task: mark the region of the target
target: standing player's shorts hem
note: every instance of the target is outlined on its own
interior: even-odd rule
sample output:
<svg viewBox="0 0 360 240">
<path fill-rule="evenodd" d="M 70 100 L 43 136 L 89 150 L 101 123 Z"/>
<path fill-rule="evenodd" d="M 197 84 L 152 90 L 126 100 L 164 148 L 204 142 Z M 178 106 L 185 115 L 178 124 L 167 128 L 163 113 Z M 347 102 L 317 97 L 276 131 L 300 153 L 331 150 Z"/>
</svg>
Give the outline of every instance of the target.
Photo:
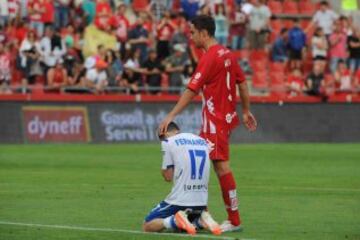
<svg viewBox="0 0 360 240">
<path fill-rule="evenodd" d="M 207 208 L 206 206 L 180 206 L 168 204 L 167 202 L 163 201 L 162 201 L 154 208 L 151 211 L 145 218 L 145 222 L 149 222 L 155 219 L 164 219 L 175 214 L 179 211 L 182 211 L 188 209 L 192 210 L 194 212 L 192 217 L 194 217 L 201 214 L 199 213 Z"/>
<path fill-rule="evenodd" d="M 201 131 L 200 136 L 206 140 L 210 146 L 210 160 L 215 161 L 228 161 L 229 159 L 229 143 L 230 131 L 228 130 L 220 130 L 216 133 L 206 133 L 202 132 Z"/>
</svg>

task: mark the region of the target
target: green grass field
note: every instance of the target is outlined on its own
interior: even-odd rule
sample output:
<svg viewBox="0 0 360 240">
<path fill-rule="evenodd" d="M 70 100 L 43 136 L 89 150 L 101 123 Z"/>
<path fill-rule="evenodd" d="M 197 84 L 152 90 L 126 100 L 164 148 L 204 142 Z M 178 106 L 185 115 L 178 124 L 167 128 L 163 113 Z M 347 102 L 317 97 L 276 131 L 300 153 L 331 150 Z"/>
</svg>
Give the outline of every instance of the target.
<svg viewBox="0 0 360 240">
<path fill-rule="evenodd" d="M 171 185 L 162 181 L 160 174 L 161 156 L 158 145 L 137 144 L 135 145 L 0 145 L 0 240 L 91 239 L 183 239 L 184 234 L 176 235 L 145 235 L 140 233 L 144 216 L 169 192 Z M 237 180 L 241 212 L 245 228 L 243 232 L 223 234 L 226 239 L 255 239 L 259 240 L 278 239 L 290 240 L 295 239 L 360 239 L 360 145 L 322 144 L 261 144 L 257 145 L 233 145 L 231 150 L 232 166 Z M 211 174 L 209 207 L 215 218 L 220 222 L 226 218 L 217 179 Z M 204 240 L 210 238 L 201 234 Z"/>
</svg>

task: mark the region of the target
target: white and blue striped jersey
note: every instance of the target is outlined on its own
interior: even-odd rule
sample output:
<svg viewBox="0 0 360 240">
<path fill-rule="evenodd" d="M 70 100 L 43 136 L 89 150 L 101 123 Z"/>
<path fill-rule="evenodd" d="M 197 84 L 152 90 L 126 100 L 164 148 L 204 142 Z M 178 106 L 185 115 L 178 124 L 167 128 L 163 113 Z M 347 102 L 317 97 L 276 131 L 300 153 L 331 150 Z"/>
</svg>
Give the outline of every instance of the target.
<svg viewBox="0 0 360 240">
<path fill-rule="evenodd" d="M 162 142 L 163 160 L 162 169 L 174 168 L 173 182 L 173 186 L 170 194 L 166 197 L 165 201 L 171 205 L 186 206 L 206 206 L 208 199 L 208 188 L 210 165 L 208 146 L 206 140 L 196 135 L 189 133 L 180 133 Z"/>
</svg>

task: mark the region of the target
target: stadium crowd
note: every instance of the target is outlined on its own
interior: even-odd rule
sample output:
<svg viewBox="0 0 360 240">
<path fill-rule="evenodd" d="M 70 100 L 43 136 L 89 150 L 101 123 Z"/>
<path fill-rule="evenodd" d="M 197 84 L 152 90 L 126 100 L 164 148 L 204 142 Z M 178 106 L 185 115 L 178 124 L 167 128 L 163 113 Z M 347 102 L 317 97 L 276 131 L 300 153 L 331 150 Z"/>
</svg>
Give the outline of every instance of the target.
<svg viewBox="0 0 360 240">
<path fill-rule="evenodd" d="M 23 93 L 40 91 L 49 92 L 113 93 L 130 94 L 142 93 L 159 94 L 164 91 L 171 94 L 178 94 L 186 85 L 202 53 L 191 41 L 188 21 L 198 14 L 206 14 L 214 17 L 216 25 L 215 36 L 219 43 L 231 48 L 239 58 L 239 62 L 251 81 L 255 93 L 264 91 L 268 93 L 293 96 L 312 95 L 324 97 L 334 94 L 358 94 L 360 90 L 360 26 L 356 25 L 350 15 L 339 15 L 326 0 L 314 3 L 310 0 L 247 0 L 96 0 L 0 0 L 0 94 Z"/>
</svg>

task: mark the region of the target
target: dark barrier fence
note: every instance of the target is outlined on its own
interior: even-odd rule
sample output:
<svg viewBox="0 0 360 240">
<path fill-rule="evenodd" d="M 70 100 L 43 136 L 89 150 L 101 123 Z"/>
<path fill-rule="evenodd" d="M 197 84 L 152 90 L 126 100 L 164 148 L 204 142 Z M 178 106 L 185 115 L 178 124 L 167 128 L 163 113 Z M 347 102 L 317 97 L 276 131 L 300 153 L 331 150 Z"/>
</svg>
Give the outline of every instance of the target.
<svg viewBox="0 0 360 240">
<path fill-rule="evenodd" d="M 150 103 L 146 102 L 138 103 L 84 103 L 72 104 L 58 102 L 54 103 L 5 102 L 0 102 L 0 143 L 32 143 L 55 142 L 81 142 L 104 143 L 139 142 L 157 141 L 156 130 L 159 123 L 175 103 Z M 285 104 L 281 106 L 277 104 L 253 104 L 252 109 L 259 122 L 258 130 L 254 133 L 248 133 L 242 125 L 232 133 L 232 142 L 254 143 L 273 142 L 360 142 L 360 104 L 300 104 L 295 104 Z M 192 105 L 178 117 L 177 121 L 184 131 L 198 133 L 201 120 L 201 105 L 197 103 Z"/>
</svg>

